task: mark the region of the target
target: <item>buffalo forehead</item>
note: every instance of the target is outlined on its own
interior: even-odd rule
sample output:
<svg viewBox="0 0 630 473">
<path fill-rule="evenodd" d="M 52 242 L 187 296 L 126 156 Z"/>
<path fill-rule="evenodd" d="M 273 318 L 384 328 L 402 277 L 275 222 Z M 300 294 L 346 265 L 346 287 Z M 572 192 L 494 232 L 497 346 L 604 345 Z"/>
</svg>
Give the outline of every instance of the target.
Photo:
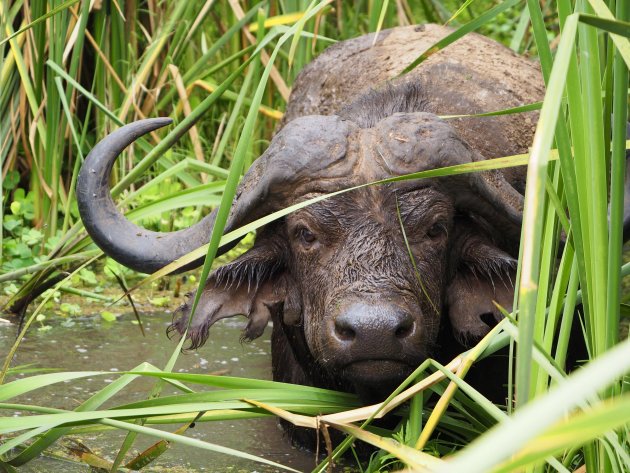
<svg viewBox="0 0 630 473">
<path fill-rule="evenodd" d="M 457 136 L 452 127 L 431 113 L 415 112 L 411 113 L 397 113 L 380 121 L 373 129 L 361 129 L 352 122 L 336 116 L 309 116 L 297 118 L 285 126 L 273 139 L 268 149 L 260 159 L 256 160 L 241 183 L 236 199 L 241 205 L 234 205 L 232 218 L 236 221 L 249 221 L 271 211 L 293 204 L 310 196 L 332 192 L 377 180 L 471 161 L 472 152 Z M 413 187 L 424 187 L 431 184 L 427 179 L 414 183 Z M 408 187 L 401 183 L 398 187 Z M 378 189 L 378 194 L 386 189 Z"/>
<path fill-rule="evenodd" d="M 309 116 L 296 119 L 287 125 L 273 140 L 268 151 L 271 155 L 273 181 L 293 181 L 297 179 L 309 177 L 336 177 L 347 172 L 346 166 L 347 140 L 351 130 L 351 125 L 337 116 Z"/>
<path fill-rule="evenodd" d="M 421 112 L 416 113 L 397 113 L 379 122 L 375 127 L 377 133 L 376 144 L 378 148 L 374 159 L 385 161 L 390 175 L 395 176 L 418 172 L 472 161 L 472 152 L 457 136 L 453 128 L 433 114 Z"/>
<path fill-rule="evenodd" d="M 310 192 L 330 192 L 331 185 L 340 188 L 347 187 L 346 178 L 352 175 L 351 168 L 346 160 L 348 136 L 352 125 L 336 116 L 305 116 L 297 119 L 286 125 L 273 139 L 269 147 L 261 157 L 254 162 L 242 180 L 236 195 L 231 218 L 234 222 L 246 222 L 293 203 Z"/>
<path fill-rule="evenodd" d="M 432 113 L 417 112 L 413 113 L 397 113 L 382 120 L 373 129 L 361 129 L 354 123 L 336 116 L 312 116 L 300 117 L 286 125 L 274 139 L 266 153 L 270 158 L 265 160 L 265 169 L 261 169 L 270 192 L 284 193 L 286 189 L 294 196 L 301 196 L 313 192 L 330 192 L 384 178 L 417 172 L 472 160 L 470 149 L 460 140 L 452 127 Z"/>
</svg>

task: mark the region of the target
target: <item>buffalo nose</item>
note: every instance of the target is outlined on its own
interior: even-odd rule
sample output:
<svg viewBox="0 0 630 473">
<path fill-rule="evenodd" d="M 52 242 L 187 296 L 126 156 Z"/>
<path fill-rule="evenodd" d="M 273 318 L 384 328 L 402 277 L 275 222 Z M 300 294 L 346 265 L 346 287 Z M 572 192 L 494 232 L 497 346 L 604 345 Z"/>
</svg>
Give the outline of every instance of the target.
<svg viewBox="0 0 630 473">
<path fill-rule="evenodd" d="M 414 322 L 410 314 L 394 306 L 367 305 L 360 303 L 354 303 L 335 318 L 334 330 L 336 338 L 348 346 L 356 343 L 362 346 L 384 347 L 391 346 L 391 342 L 397 340 L 402 342 L 414 332 Z"/>
</svg>

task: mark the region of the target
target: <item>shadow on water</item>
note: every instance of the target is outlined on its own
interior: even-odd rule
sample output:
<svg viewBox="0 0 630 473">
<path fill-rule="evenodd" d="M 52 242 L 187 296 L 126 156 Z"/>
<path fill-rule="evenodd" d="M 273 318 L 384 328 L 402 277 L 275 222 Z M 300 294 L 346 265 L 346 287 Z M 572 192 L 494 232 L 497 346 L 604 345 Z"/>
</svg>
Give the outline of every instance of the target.
<svg viewBox="0 0 630 473">
<path fill-rule="evenodd" d="M 51 328 L 45 332 L 33 328 L 20 346 L 12 366 L 34 364 L 40 367 L 70 371 L 99 370 L 117 372 L 131 369 L 144 361 L 163 368 L 176 345 L 165 337 L 165 330 L 171 319 L 169 314 L 146 314 L 142 317 L 146 335 L 142 336 L 138 327 L 132 323 L 133 316 L 127 315 L 112 323 L 105 322 L 100 317 L 63 319 L 50 322 Z M 270 342 L 268 333 L 251 343 L 239 343 L 242 322 L 227 320 L 215 325 L 207 343 L 200 351 L 181 354 L 174 370 L 178 372 L 201 373 L 224 372 L 229 375 L 271 380 Z M 315 465 L 314 455 L 291 447 L 273 418 L 245 420 L 197 423 L 186 435 L 260 456 L 302 471 L 310 471 Z M 142 471 L 154 472 L 249 471 L 270 472 L 276 470 L 259 463 L 172 443 L 170 449 L 157 460 Z M 98 376 L 56 385 L 30 393 L 15 401 L 23 403 L 73 410 L 84 400 L 113 380 L 114 376 Z M 125 436 L 124 432 L 108 431 L 80 435 L 79 439 L 93 451 L 112 460 Z M 20 468 L 21 472 L 85 472 L 90 470 L 86 465 L 43 457 Z M 154 382 L 147 378 L 136 380 L 114 399 L 118 404 L 145 399 Z M 5 357 L 15 337 L 15 325 L 0 325 L 0 357 Z M 138 453 L 156 442 L 155 438 L 139 437 L 135 445 Z M 173 431 L 177 426 L 160 427 Z M 163 395 L 172 393 L 164 389 Z"/>
</svg>

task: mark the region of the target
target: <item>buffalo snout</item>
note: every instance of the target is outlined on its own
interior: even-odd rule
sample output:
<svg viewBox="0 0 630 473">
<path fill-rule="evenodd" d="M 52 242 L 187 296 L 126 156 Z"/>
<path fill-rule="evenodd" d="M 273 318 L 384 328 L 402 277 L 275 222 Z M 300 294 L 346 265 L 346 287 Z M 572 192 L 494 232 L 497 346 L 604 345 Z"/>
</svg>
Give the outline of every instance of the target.
<svg viewBox="0 0 630 473">
<path fill-rule="evenodd" d="M 382 357 L 395 356 L 413 333 L 415 329 L 415 323 L 410 313 L 393 305 L 371 305 L 358 302 L 350 305 L 337 316 L 334 322 L 334 328 L 333 335 L 336 340 L 344 349 L 367 355 L 373 354 Z"/>
<path fill-rule="evenodd" d="M 425 343 L 422 325 L 414 314 L 418 313 L 389 301 L 357 300 L 340 305 L 327 324 L 327 359 L 333 370 L 342 373 L 342 377 L 352 384 L 361 396 L 366 386 L 370 386 L 370 394 L 366 396 L 371 399 L 380 399 L 387 394 L 386 391 L 395 387 L 426 357 Z M 377 392 L 371 392 L 377 388 Z"/>
<path fill-rule="evenodd" d="M 334 315 L 327 324 L 328 358 L 338 369 L 342 369 L 349 380 L 356 383 L 399 381 L 410 372 L 410 367 L 417 364 L 425 356 L 422 348 L 424 344 L 421 327 L 414 316 L 412 311 L 389 301 L 372 301 L 358 300 L 341 304 Z"/>
</svg>

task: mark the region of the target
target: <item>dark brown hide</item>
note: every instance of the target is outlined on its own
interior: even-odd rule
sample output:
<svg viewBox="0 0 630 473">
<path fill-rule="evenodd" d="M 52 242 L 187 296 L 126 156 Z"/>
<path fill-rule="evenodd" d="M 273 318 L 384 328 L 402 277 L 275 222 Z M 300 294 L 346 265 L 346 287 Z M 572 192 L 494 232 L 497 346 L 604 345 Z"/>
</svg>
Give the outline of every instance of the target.
<svg viewBox="0 0 630 473">
<path fill-rule="evenodd" d="M 465 115 L 505 109 L 539 101 L 544 97 L 544 85 L 538 64 L 523 58 L 498 43 L 475 33 L 469 34 L 430 57 L 406 75 L 396 78 L 407 65 L 453 30 L 447 27 L 436 25 L 419 25 L 382 30 L 374 44 L 374 33 L 334 44 L 303 69 L 294 84 L 282 123 L 288 123 L 298 117 L 308 115 L 330 115 L 339 113 L 351 103 L 372 105 L 375 101 L 366 98 L 372 89 L 379 88 L 388 81 L 417 85 L 422 90 L 423 110 L 440 115 Z M 487 159 L 527 152 L 535 129 L 538 113 L 527 113 L 482 118 L 474 117 L 449 120 L 460 137 Z M 524 168 L 503 171 L 508 179 L 518 191 L 524 190 Z M 378 104 L 375 109 L 384 108 Z"/>
<path fill-rule="evenodd" d="M 193 349 L 205 341 L 211 323 L 230 314 L 228 307 L 236 305 L 232 314 L 245 313 L 257 329 L 278 310 L 282 324 L 274 324 L 274 331 L 299 326 L 300 334 L 292 333 L 292 346 L 300 362 L 289 370 L 292 380 L 308 379 L 310 384 L 355 390 L 367 401 L 382 397 L 429 355 L 438 356 L 435 348 L 440 321 L 449 305 L 454 308 L 451 321 L 458 339 L 475 341 L 489 329 L 489 321 L 484 319 L 495 295 L 494 280 L 510 282 L 514 260 L 507 255 L 515 250 L 519 232 L 521 196 L 513 190 L 499 195 L 504 199 L 497 204 L 498 188 L 511 188 L 498 172 L 393 183 L 360 189 L 313 204 L 264 229 L 252 250 L 213 275 L 207 283 L 189 332 Z M 381 119 L 370 128 L 363 128 L 348 118 L 311 116 L 296 119 L 280 131 L 253 172 L 261 174 L 254 195 L 278 195 L 285 191 L 288 203 L 363 183 L 444 166 L 473 162 L 483 158 L 460 139 L 449 124 L 430 113 L 406 110 Z M 174 327 L 182 333 L 187 322 L 189 307 L 184 305 Z M 403 84 L 387 94 L 407 94 L 414 90 Z M 274 334 L 275 341 L 288 336 L 284 332 Z M 248 326 L 244 337 L 252 338 L 252 329 Z M 310 373 L 295 373 L 307 365 Z M 452 297 L 444 291 L 451 286 Z M 499 303 L 506 304 L 502 292 Z"/>
<path fill-rule="evenodd" d="M 429 355 L 440 358 L 447 348 L 438 336 L 441 325 L 452 327 L 451 340 L 472 343 L 484 335 L 500 316 L 492 301 L 509 308 L 522 213 L 524 180 L 522 169 L 399 182 L 362 188 L 314 204 L 261 228 L 253 248 L 209 277 L 187 335 L 194 349 L 204 344 L 212 324 L 223 318 L 241 314 L 249 317 L 244 339 L 259 337 L 269 320 L 273 321 L 273 373 L 276 380 L 356 391 L 367 402 L 382 398 Z M 404 77 L 394 79 L 418 55 L 452 30 L 444 27 L 431 25 L 383 30 L 376 40 L 370 35 L 333 45 L 303 70 L 295 82 L 283 122 L 266 152 L 251 166 L 238 189 L 227 226 L 231 230 L 269 213 L 317 196 L 385 178 L 526 152 L 537 120 L 536 112 L 488 118 L 442 118 L 438 115 L 461 115 L 500 110 L 542 100 L 544 90 L 538 67 L 496 43 L 473 33 L 434 55 Z M 173 256 L 163 251 L 143 267 L 144 252 L 119 258 L 141 270 L 152 271 Z M 120 256 L 115 240 L 133 239 L 136 228 L 120 224 L 127 232 L 104 242 L 104 252 Z M 185 332 L 190 310 L 188 302 L 178 310 L 171 331 Z M 147 234 L 140 252 L 159 246 L 160 235 Z M 80 189 L 88 218 L 95 211 L 89 202 L 90 186 Z M 116 234 L 116 229 L 96 221 L 94 233 Z M 113 158 L 104 144 L 98 153 L 108 165 Z M 178 244 L 178 253 L 198 242 L 199 230 L 193 240 Z M 101 194 L 107 196 L 105 170 L 98 179 Z M 214 222 L 211 216 L 198 228 L 208 230 Z"/>
</svg>

